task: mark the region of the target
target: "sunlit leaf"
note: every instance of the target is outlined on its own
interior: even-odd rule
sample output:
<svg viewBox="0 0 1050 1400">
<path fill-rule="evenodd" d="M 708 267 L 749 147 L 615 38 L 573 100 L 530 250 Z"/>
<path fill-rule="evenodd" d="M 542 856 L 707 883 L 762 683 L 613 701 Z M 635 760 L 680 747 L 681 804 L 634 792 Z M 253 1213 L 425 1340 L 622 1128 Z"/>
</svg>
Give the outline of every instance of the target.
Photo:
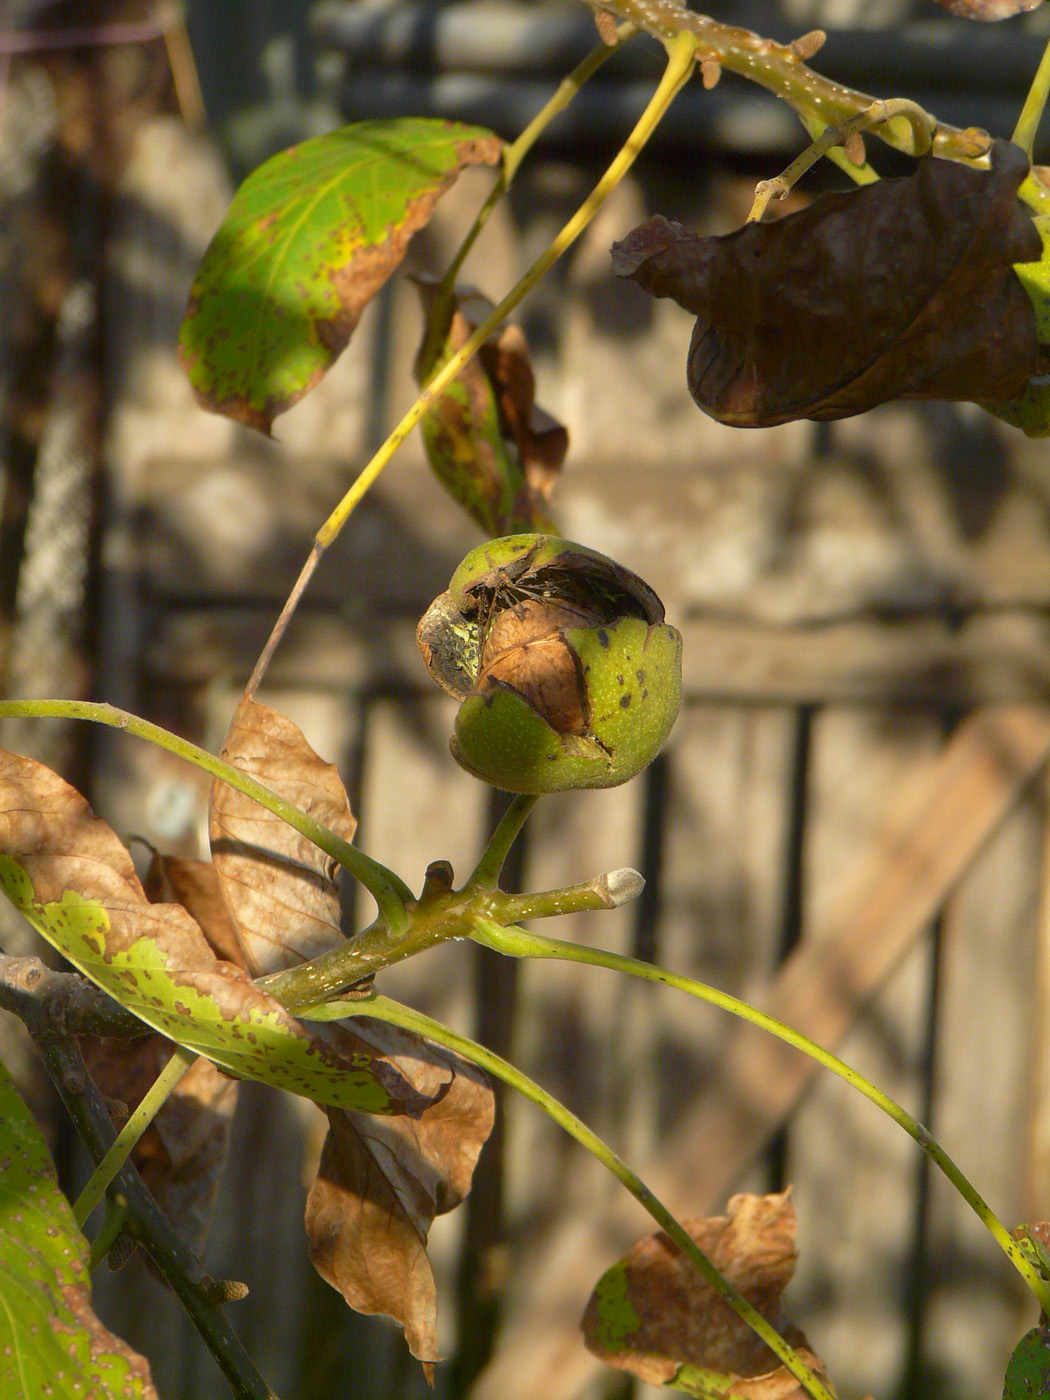
<svg viewBox="0 0 1050 1400">
<path fill-rule="evenodd" d="M 216 959 L 194 919 L 180 905 L 148 903 L 126 850 L 109 827 L 94 815 L 82 796 L 46 767 L 20 756 L 0 751 L 0 888 L 44 938 L 53 944 L 72 964 L 152 1028 L 208 1058 L 236 1076 L 257 1079 L 330 1105 L 355 1108 L 365 1112 L 418 1111 L 424 1105 L 389 1065 L 362 1052 L 349 1062 L 303 1026 L 237 968 Z"/>
<path fill-rule="evenodd" d="M 180 356 L 201 405 L 269 433 L 273 419 L 314 387 L 345 347 L 366 305 L 401 261 L 411 236 L 428 222 L 438 199 L 465 166 L 496 163 L 502 150 L 500 140 L 484 128 L 420 117 L 361 122 L 303 142 L 269 160 L 244 181 L 200 266 L 180 335 Z"/>
<path fill-rule="evenodd" d="M 553 529 L 549 508 L 550 496 L 568 449 L 568 431 L 535 404 L 535 379 L 524 334 L 517 326 L 506 324 L 495 332 L 442 394 L 420 424 L 430 466 L 452 496 L 491 537 L 526 531 Z M 425 382 L 435 366 L 460 349 L 494 309 L 492 302 L 475 288 L 459 287 L 433 363 L 426 362 L 431 333 L 428 327 L 416 375 Z M 429 281 L 417 278 L 427 314 L 433 314 L 435 286 Z"/>
<path fill-rule="evenodd" d="M 117 1400 L 157 1400 L 147 1362 L 101 1324 L 91 1308 L 87 1241 L 75 1223 L 69 1203 L 58 1189 L 50 1156 L 27 1108 L 18 1095 L 4 1066 L 0 1064 L 0 1363 L 0 1395 L 14 1399 L 50 1396 L 57 1400 Z"/>
<path fill-rule="evenodd" d="M 628 1371 L 650 1384 L 667 1386 L 708 1400 L 729 1395 L 740 1400 L 805 1400 L 806 1393 L 792 1374 L 704 1279 L 662 1232 L 645 1238 L 603 1275 L 590 1299 L 582 1322 L 586 1346 L 610 1366 Z M 814 1356 L 799 1329 L 785 1323 L 780 1297 L 794 1271 L 796 1219 L 789 1193 L 766 1196 L 737 1195 L 730 1200 L 727 1216 L 681 1222 L 706 1255 L 822 1378 L 824 1365 Z"/>
<path fill-rule="evenodd" d="M 720 421 L 742 427 L 768 426 L 801 418 L 837 419 L 895 399 L 953 399 L 994 402 L 1017 399 L 1039 367 L 1039 349 L 1034 312 L 1012 265 L 1038 259 L 1042 241 L 1016 194 L 1029 166 L 1021 149 L 1003 141 L 993 143 L 990 172 L 927 156 L 912 176 L 818 197 L 805 209 L 770 223 L 752 222 L 723 237 L 699 237 L 664 219 L 652 219 L 613 247 L 614 269 L 658 296 L 670 296 L 697 317 L 688 357 L 687 383 L 699 407 Z"/>
</svg>

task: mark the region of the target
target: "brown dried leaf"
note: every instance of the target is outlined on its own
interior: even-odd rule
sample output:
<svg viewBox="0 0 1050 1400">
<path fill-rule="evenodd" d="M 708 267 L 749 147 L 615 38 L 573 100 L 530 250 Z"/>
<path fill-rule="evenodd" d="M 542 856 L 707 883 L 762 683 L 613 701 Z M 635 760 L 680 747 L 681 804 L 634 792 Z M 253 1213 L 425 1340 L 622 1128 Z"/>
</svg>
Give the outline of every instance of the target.
<svg viewBox="0 0 1050 1400">
<path fill-rule="evenodd" d="M 661 1231 L 641 1241 L 601 1279 L 588 1304 L 582 1323 L 587 1347 L 609 1365 L 631 1372 L 650 1384 L 668 1385 L 697 1394 L 715 1392 L 749 1400 L 805 1400 L 806 1391 Z M 780 1298 L 794 1271 L 796 1219 L 789 1193 L 765 1196 L 737 1195 L 729 1201 L 729 1215 L 682 1222 L 691 1236 L 717 1267 L 821 1376 L 823 1365 L 810 1351 L 802 1332 L 784 1321 Z"/>
<path fill-rule="evenodd" d="M 84 798 L 49 768 L 21 756 L 0 751 L 0 887 L 31 924 L 80 970 L 153 1029 L 208 1057 L 234 1075 L 254 1078 L 331 1105 L 373 1112 L 420 1112 L 425 1104 L 387 1061 L 374 1059 L 365 1043 L 352 1061 L 337 1053 L 236 968 L 215 958 L 195 920 L 180 905 L 148 903 L 128 852 L 111 829 L 94 815 Z"/>
<path fill-rule="evenodd" d="M 427 1365 L 436 1359 L 436 1294 L 425 1247 L 430 1222 L 466 1196 L 478 1153 L 491 1131 L 495 1101 L 484 1077 L 473 1065 L 410 1033 L 361 1017 L 319 1029 L 326 1043 L 342 1058 L 361 1054 L 386 1065 L 415 1092 L 412 1113 L 389 1115 L 383 1132 L 375 1132 L 369 1114 L 334 1112 L 319 1171 L 308 1197 L 306 1223 L 314 1266 L 360 1312 L 389 1314 L 404 1327 L 410 1351 Z M 285 969 L 344 941 L 338 926 L 338 898 L 328 858 L 284 823 L 219 783 L 212 797 L 212 842 L 219 879 L 242 943 L 262 973 Z M 355 826 L 343 786 L 334 767 L 322 762 L 290 720 L 248 699 L 238 707 L 223 750 L 226 757 L 350 841 Z M 309 942 L 302 941 L 297 929 L 306 928 Z"/>
<path fill-rule="evenodd" d="M 953 14 L 967 19 L 986 22 L 1003 20 L 1039 7 L 1043 0 L 933 0 L 939 5 Z"/>
<path fill-rule="evenodd" d="M 701 238 L 661 218 L 650 220 L 613 248 L 614 269 L 658 296 L 669 296 L 697 316 L 686 371 L 690 392 L 703 410 L 720 421 L 737 426 L 768 426 L 801 418 L 832 419 L 854 415 L 889 399 L 1003 400 L 1018 398 L 1037 369 L 1038 349 L 1034 312 L 1011 265 L 1039 258 L 1042 240 L 1015 195 L 1029 165 L 1020 149 L 1001 140 L 993 144 L 991 173 L 935 158 L 921 159 L 913 176 L 819 197 L 808 207 L 773 223 L 749 223 L 725 237 Z"/>
<path fill-rule="evenodd" d="M 449 1211 L 465 1198 L 480 1150 L 491 1131 L 494 1109 L 492 1093 L 479 1069 L 453 1054 L 389 1025 L 356 1019 L 354 1029 L 394 1062 L 421 1094 L 435 1100 L 418 1119 L 388 1117 L 377 1132 L 375 1120 L 357 1113 L 333 1112 L 317 1178 L 308 1194 L 306 1223 L 312 1261 L 320 1274 L 360 1313 L 392 1315 L 403 1327 L 412 1354 L 427 1365 L 437 1360 L 435 1284 L 425 1245 L 434 1216 Z"/>
<path fill-rule="evenodd" d="M 335 862 L 296 830 L 252 800 L 217 779 L 212 789 L 209 825 L 213 859 L 222 893 L 250 970 L 256 975 L 274 972 L 311 959 L 343 942 Z M 335 767 L 320 759 L 290 719 L 245 697 L 237 708 L 221 752 L 228 762 L 259 780 L 349 842 L 356 828 L 345 789 Z"/>
<path fill-rule="evenodd" d="M 216 869 L 212 862 L 176 857 L 155 851 L 143 881 L 143 890 L 151 903 L 178 903 L 186 909 L 199 925 L 215 955 L 245 970 L 250 971 L 224 900 Z"/>
</svg>

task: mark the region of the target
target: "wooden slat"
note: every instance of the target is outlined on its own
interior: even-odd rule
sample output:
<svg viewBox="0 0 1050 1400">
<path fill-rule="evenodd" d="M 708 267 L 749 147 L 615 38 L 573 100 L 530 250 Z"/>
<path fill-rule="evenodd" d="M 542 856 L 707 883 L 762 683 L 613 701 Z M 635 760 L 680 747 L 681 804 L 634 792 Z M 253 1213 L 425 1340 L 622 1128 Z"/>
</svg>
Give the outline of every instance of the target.
<svg viewBox="0 0 1050 1400">
<path fill-rule="evenodd" d="M 938 995 L 935 1087 L 930 1127 L 1008 1228 L 1025 1221 L 1025 1134 L 1032 1089 L 1037 917 L 1040 861 L 1046 825 L 1041 793 L 1037 787 L 1013 813 L 978 860 L 946 909 Z M 1037 1306 L 978 1220 L 936 1172 L 931 1177 L 924 1300 L 924 1373 L 919 1377 L 920 1390 L 933 1388 L 933 1377 L 945 1377 L 956 1393 L 997 1394 L 1008 1356 L 1021 1333 L 1037 1321 Z"/>
<path fill-rule="evenodd" d="M 816 1346 L 837 1385 L 852 1394 L 897 1394 L 908 1359 L 912 1322 L 909 1277 L 912 1272 L 919 1153 L 909 1138 L 848 1086 L 831 1075 L 819 1075 L 788 1124 L 785 1148 L 784 1181 L 792 1184 L 799 1217 L 799 1265 L 789 1295 L 790 1314 Z M 824 940 L 834 942 L 840 931 L 835 921 L 858 867 L 885 839 L 885 815 L 914 766 L 934 761 L 943 741 L 942 725 L 929 713 L 833 708 L 818 713 L 813 720 L 806 814 L 804 905 L 806 954 L 819 960 Z M 916 1113 L 923 1101 L 933 958 L 932 939 L 924 932 L 863 1008 L 838 1049 L 844 1060 Z"/>
<path fill-rule="evenodd" d="M 806 628 L 783 627 L 715 617 L 673 618 L 684 636 L 683 675 L 686 694 L 696 700 L 750 704 L 796 705 L 804 703 L 962 705 L 1045 701 L 1050 697 L 1050 621 L 1044 611 L 986 611 L 966 618 L 919 616 L 895 621 L 859 620 Z M 431 687 L 414 644 L 415 615 L 368 613 L 353 619 L 309 609 L 294 620 L 289 636 L 277 653 L 269 672 L 275 684 L 359 688 L 391 686 L 427 690 Z M 148 684 L 159 688 L 204 685 L 215 675 L 245 679 L 273 624 L 273 610 L 233 608 L 212 612 L 164 611 L 152 627 L 146 658 Z"/>
<path fill-rule="evenodd" d="M 1050 756 L 1050 711 L 1021 707 L 979 712 L 963 723 L 941 754 L 916 770 L 887 813 L 884 834 L 827 921 L 838 935 L 798 949 L 763 1000 L 763 1008 L 828 1046 L 839 1043 L 863 1004 L 917 939 L 1000 822 Z M 646 1169 L 648 1183 L 673 1207 L 686 1214 L 720 1203 L 728 1186 L 797 1100 L 816 1072 L 811 1061 L 750 1027 L 742 1025 L 719 1068 L 718 1077 L 698 1103 L 683 1105 L 681 1122 Z M 623 1205 L 598 1228 L 586 1229 L 574 1221 L 559 1235 L 533 1280 L 535 1304 L 508 1334 L 507 1343 L 474 1390 L 475 1400 L 512 1400 L 542 1394 L 549 1400 L 573 1396 L 594 1370 L 573 1326 L 594 1279 L 616 1251 L 642 1230 L 636 1211 Z"/>
</svg>

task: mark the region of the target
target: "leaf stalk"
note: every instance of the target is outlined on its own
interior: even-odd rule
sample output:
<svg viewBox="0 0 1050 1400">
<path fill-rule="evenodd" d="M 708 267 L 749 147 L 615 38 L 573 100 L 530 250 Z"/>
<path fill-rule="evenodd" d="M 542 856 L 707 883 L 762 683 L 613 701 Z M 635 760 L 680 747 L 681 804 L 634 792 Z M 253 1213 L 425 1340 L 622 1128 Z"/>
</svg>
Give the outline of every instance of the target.
<svg viewBox="0 0 1050 1400">
<path fill-rule="evenodd" d="M 930 1132 L 902 1107 L 852 1067 L 799 1032 L 733 996 L 699 982 L 636 959 L 599 949 L 544 937 L 482 919 L 477 922 L 473 941 L 510 957 L 549 958 L 598 966 L 675 988 L 750 1022 L 810 1057 L 865 1096 L 908 1134 L 936 1165 L 991 1234 L 1046 1313 L 1050 1300 L 1050 1286 L 976 1189 Z"/>
<path fill-rule="evenodd" d="M 318 531 L 309 556 L 255 668 L 247 693 L 253 693 L 323 552 L 337 538 L 347 520 L 407 437 L 472 357 L 591 222 L 630 169 L 675 96 L 690 76 L 695 61 L 695 45 L 687 35 L 667 42 L 668 60 L 662 79 L 637 124 L 598 184 L 550 245 L 457 352 L 450 357 L 434 375 Z"/>
<path fill-rule="evenodd" d="M 113 1143 L 95 1169 L 73 1207 L 74 1218 L 81 1229 L 124 1165 L 134 1147 L 176 1087 L 199 1057 L 195 1052 L 177 1046 L 168 1062 L 130 1116 Z"/>
</svg>

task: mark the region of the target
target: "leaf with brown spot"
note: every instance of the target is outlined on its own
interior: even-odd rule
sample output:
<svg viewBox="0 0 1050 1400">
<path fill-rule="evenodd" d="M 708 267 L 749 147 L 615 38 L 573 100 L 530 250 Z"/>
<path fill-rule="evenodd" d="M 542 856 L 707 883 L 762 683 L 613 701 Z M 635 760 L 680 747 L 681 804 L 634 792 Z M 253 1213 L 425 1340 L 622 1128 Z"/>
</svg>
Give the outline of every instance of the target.
<svg viewBox="0 0 1050 1400">
<path fill-rule="evenodd" d="M 1043 0 L 935 0 L 933 1 L 954 15 L 967 19 L 984 22 L 998 21 L 1036 9 Z"/>
<path fill-rule="evenodd" d="M 273 157 L 246 178 L 209 247 L 194 282 L 179 339 L 179 356 L 201 405 L 268 433 L 274 418 L 314 388 L 344 348 L 365 307 L 402 260 L 411 236 L 428 223 L 441 196 L 465 167 L 499 161 L 502 141 L 484 128 L 434 119 L 399 118 L 361 122 L 305 141 Z"/>
<path fill-rule="evenodd" d="M 633 1374 L 650 1384 L 665 1385 L 701 1397 L 730 1396 L 748 1400 L 805 1400 L 807 1392 L 661 1231 L 644 1239 L 602 1276 L 589 1302 L 582 1322 L 586 1346 L 605 1363 Z M 682 1221 L 684 1227 L 712 1262 L 799 1353 L 819 1376 L 827 1374 L 799 1330 L 785 1322 L 780 1298 L 794 1271 L 796 1218 L 789 1192 L 766 1196 L 737 1195 L 730 1200 L 727 1216 Z"/>
<path fill-rule="evenodd" d="M 360 1313 L 390 1315 L 402 1325 L 410 1352 L 426 1365 L 437 1360 L 435 1281 L 425 1246 L 433 1218 L 454 1208 L 467 1196 L 478 1155 L 492 1128 L 494 1100 L 485 1077 L 476 1067 L 448 1051 L 391 1026 L 361 1019 L 351 1022 L 356 1031 L 390 1057 L 419 1093 L 434 1101 L 417 1119 L 389 1116 L 377 1132 L 378 1120 L 354 1113 L 329 1111 L 330 1128 L 316 1179 L 309 1192 L 306 1215 L 311 1258 L 319 1273 Z"/>
<path fill-rule="evenodd" d="M 90 1305 L 89 1245 L 75 1222 L 70 1205 L 58 1187 L 53 1166 L 38 1128 L 5 1069 L 0 1063 L 0 1286 L 0 1395 L 20 1400 L 51 1395 L 56 1400 L 116 1400 L 158 1400 L 147 1361 L 103 1326 Z"/>
<path fill-rule="evenodd" d="M 1040 364 L 1035 314 L 1012 264 L 1037 260 L 1043 246 L 1032 221 L 1015 197 L 1029 167 L 1018 147 L 998 140 L 992 148 L 990 173 L 933 157 L 920 160 L 912 176 L 818 197 L 805 209 L 770 223 L 750 223 L 724 237 L 700 237 L 657 217 L 613 247 L 614 270 L 657 296 L 669 296 L 697 316 L 689 353 L 686 381 L 699 407 L 721 422 L 742 427 L 768 426 L 801 418 L 838 419 L 895 399 L 1017 400 Z"/>
<path fill-rule="evenodd" d="M 335 861 L 279 817 L 218 779 L 212 786 L 209 823 L 212 854 L 220 888 L 249 968 L 256 976 L 281 970 L 316 957 L 343 942 Z M 336 767 L 321 760 L 292 720 L 246 697 L 239 704 L 223 744 L 222 756 L 349 842 L 357 829 L 345 789 Z"/>
<path fill-rule="evenodd" d="M 28 758 L 0 751 L 0 888 L 39 933 L 83 973 L 153 1029 L 211 1060 L 236 1077 L 254 1078 L 325 1104 L 369 1112 L 420 1111 L 425 1105 L 390 1064 L 362 1049 L 352 1061 L 341 1056 L 235 967 L 216 959 L 194 918 L 178 904 L 151 904 L 146 898 L 128 852 L 110 828 L 93 813 L 84 798 L 54 772 Z"/>
<path fill-rule="evenodd" d="M 535 380 L 525 334 L 515 325 L 505 324 L 493 334 L 441 395 L 420 423 L 430 466 L 454 498 L 491 536 L 553 528 L 548 506 L 568 448 L 568 431 L 535 403 Z M 458 286 L 445 327 L 428 326 L 415 372 L 423 384 L 440 364 L 461 348 L 494 309 L 494 304 L 473 286 Z M 428 318 L 435 314 L 435 282 L 416 278 Z"/>
</svg>

